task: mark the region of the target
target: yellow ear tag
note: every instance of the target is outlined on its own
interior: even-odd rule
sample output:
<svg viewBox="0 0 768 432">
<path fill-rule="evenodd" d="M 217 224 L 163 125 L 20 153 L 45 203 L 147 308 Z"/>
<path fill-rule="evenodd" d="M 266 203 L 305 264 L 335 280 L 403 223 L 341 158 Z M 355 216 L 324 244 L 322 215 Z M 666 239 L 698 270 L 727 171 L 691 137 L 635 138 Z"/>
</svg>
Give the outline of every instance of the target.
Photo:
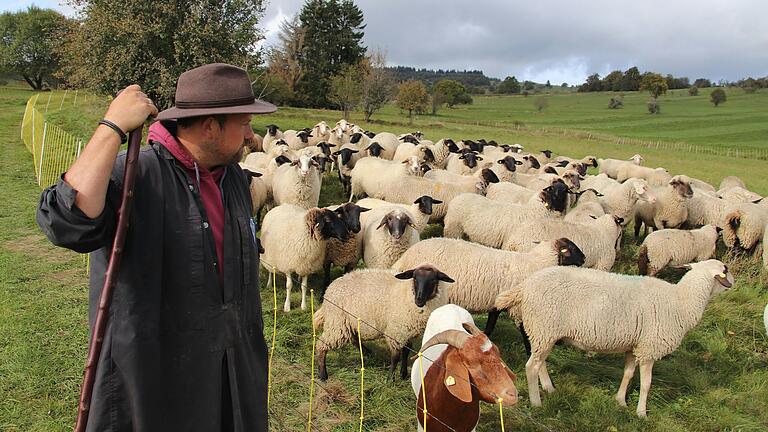
<svg viewBox="0 0 768 432">
<path fill-rule="evenodd" d="M 724 273 L 720 273 L 719 276 L 720 277 L 725 279 L 726 278 L 726 274 Z"/>
<path fill-rule="evenodd" d="M 567 253 L 568 251 L 568 249 L 564 249 L 566 248 L 562 249 L 559 251 L 562 253 Z"/>
<path fill-rule="evenodd" d="M 435 192 L 440 192 L 441 188 L 441 184 L 439 183 L 435 183 L 434 188 Z"/>
<path fill-rule="evenodd" d="M 448 386 L 452 386 L 456 384 L 455 379 L 454 377 L 449 375 L 445 380 L 445 385 Z"/>
</svg>

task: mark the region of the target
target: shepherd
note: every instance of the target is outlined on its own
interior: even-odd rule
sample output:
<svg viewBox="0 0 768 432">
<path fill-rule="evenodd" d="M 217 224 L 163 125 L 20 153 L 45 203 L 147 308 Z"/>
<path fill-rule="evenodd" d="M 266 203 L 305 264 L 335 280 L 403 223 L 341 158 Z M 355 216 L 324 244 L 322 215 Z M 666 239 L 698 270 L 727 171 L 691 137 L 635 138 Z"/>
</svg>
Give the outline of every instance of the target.
<svg viewBox="0 0 768 432">
<path fill-rule="evenodd" d="M 90 255 L 89 323 L 92 336 L 97 305 L 115 235 L 126 156 L 119 150 L 128 132 L 141 127 L 148 117 L 156 116 L 149 130 L 148 146 L 140 151 L 127 232 L 95 376 L 86 430 L 92 431 L 267 431 L 267 357 L 259 293 L 259 247 L 251 211 L 248 176 L 238 166 L 244 147 L 254 136 L 250 123 L 253 115 L 276 111 L 274 105 L 255 99 L 247 71 L 231 65 L 218 63 L 201 66 L 179 75 L 174 106 L 160 113 L 138 85 L 130 85 L 113 100 L 83 152 L 55 184 L 42 192 L 36 221 L 53 244 Z"/>
</svg>

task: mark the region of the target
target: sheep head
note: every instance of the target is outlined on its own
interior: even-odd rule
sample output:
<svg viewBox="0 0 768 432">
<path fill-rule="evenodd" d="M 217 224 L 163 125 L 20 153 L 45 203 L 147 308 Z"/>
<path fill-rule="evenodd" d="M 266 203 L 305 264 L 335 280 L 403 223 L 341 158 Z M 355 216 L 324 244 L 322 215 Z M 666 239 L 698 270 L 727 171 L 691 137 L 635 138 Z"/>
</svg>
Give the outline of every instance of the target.
<svg viewBox="0 0 768 432">
<path fill-rule="evenodd" d="M 400 210 L 392 210 L 383 217 L 376 229 L 379 229 L 386 226 L 389 233 L 395 240 L 400 240 L 408 227 L 416 228 L 408 214 Z"/>
<path fill-rule="evenodd" d="M 515 172 L 516 170 L 516 166 L 518 165 L 522 165 L 522 162 L 520 161 L 515 160 L 515 158 L 511 156 L 505 156 L 504 158 L 497 161 L 497 163 L 504 166 L 507 170 L 511 172 Z"/>
<path fill-rule="evenodd" d="M 645 159 L 639 154 L 634 154 L 629 160 L 633 162 L 636 165 L 641 165 L 641 162 Z"/>
<path fill-rule="evenodd" d="M 443 201 L 438 200 L 426 195 L 417 198 L 414 202 L 414 204 L 418 204 L 419 211 L 424 214 L 431 215 L 433 212 L 433 205 L 438 204 L 442 204 Z"/>
<path fill-rule="evenodd" d="M 375 142 L 374 142 L 365 148 L 366 151 L 368 151 L 370 156 L 376 157 L 380 157 L 383 150 L 383 148 L 379 143 Z"/>
<path fill-rule="evenodd" d="M 302 154 L 297 160 L 291 162 L 291 166 L 297 167 L 299 172 L 302 177 L 305 177 L 313 167 L 317 168 L 320 164 L 310 156 L 306 154 Z"/>
<path fill-rule="evenodd" d="M 557 252 L 558 256 L 558 266 L 575 266 L 579 267 L 583 265 L 585 261 L 585 255 L 577 245 L 567 238 L 561 238 L 554 241 L 552 245 Z"/>
<path fill-rule="evenodd" d="M 405 271 L 394 276 L 398 279 L 403 280 L 413 279 L 413 286 L 414 301 L 417 307 L 421 308 L 425 306 L 427 302 L 435 297 L 439 294 L 439 282 L 454 283 L 453 279 L 430 264 L 421 264 L 413 269 Z"/>
<path fill-rule="evenodd" d="M 477 154 L 472 152 L 468 152 L 459 157 L 459 159 L 463 160 L 464 164 L 469 168 L 474 168 L 477 166 L 477 162 L 483 160 L 483 158 Z"/>
<path fill-rule="evenodd" d="M 667 184 L 674 189 L 681 197 L 685 198 L 689 198 L 693 196 L 693 190 L 690 184 L 690 179 L 686 176 L 682 175 L 678 175 L 673 177 Z"/>
<path fill-rule="evenodd" d="M 266 126 L 267 134 L 272 136 L 276 136 L 279 130 L 279 128 L 278 126 L 274 124 L 271 124 Z"/>
<path fill-rule="evenodd" d="M 564 212 L 567 204 L 568 192 L 568 187 L 561 181 L 556 181 L 551 185 L 543 189 L 539 194 L 539 198 L 544 204 L 547 209 L 561 213 Z"/>
<path fill-rule="evenodd" d="M 313 208 L 307 211 L 305 218 L 306 222 L 311 235 L 314 240 L 326 240 L 330 238 L 336 238 L 343 241 L 348 238 L 349 232 L 346 225 L 336 212 L 328 209 L 318 208 Z"/>
<path fill-rule="evenodd" d="M 333 211 L 340 217 L 347 227 L 350 232 L 355 233 L 359 233 L 361 228 L 360 223 L 360 214 L 363 212 L 369 211 L 370 209 L 359 206 L 353 203 L 345 203 Z"/>
</svg>

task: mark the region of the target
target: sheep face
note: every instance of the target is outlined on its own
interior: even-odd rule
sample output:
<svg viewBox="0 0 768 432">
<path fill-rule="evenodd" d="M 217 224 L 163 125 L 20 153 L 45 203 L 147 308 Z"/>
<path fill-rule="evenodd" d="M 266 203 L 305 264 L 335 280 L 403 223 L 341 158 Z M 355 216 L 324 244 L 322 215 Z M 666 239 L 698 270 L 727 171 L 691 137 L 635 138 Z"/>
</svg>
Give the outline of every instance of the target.
<svg viewBox="0 0 768 432">
<path fill-rule="evenodd" d="M 586 175 L 588 167 L 588 165 L 584 163 L 571 163 L 567 165 L 570 169 L 575 170 L 580 176 Z"/>
<path fill-rule="evenodd" d="M 376 142 L 374 142 L 364 150 L 368 151 L 369 155 L 373 157 L 380 157 L 382 152 L 383 148 L 381 145 Z"/>
<path fill-rule="evenodd" d="M 707 268 L 713 282 L 711 294 L 715 295 L 719 293 L 732 288 L 734 283 L 734 276 L 729 272 L 728 267 L 718 260 L 711 259 L 705 261 L 684 265 L 683 268 L 692 269 Z"/>
<path fill-rule="evenodd" d="M 434 199 L 429 196 L 425 195 L 418 198 L 414 203 L 419 205 L 419 211 L 424 214 L 431 215 L 433 211 L 433 205 L 437 204 L 441 204 L 444 202 L 439 200 Z"/>
<path fill-rule="evenodd" d="M 371 210 L 370 209 L 359 206 L 353 203 L 346 203 L 333 211 L 340 217 L 347 227 L 348 230 L 353 233 L 359 233 L 361 228 L 360 223 L 360 213 Z"/>
<path fill-rule="evenodd" d="M 672 178 L 668 183 L 680 196 L 685 198 L 689 198 L 693 196 L 693 191 L 689 179 L 685 176 L 679 175 Z"/>
<path fill-rule="evenodd" d="M 301 176 L 304 177 L 308 174 L 313 167 L 316 168 L 320 165 L 311 157 L 303 153 L 298 160 L 291 162 L 291 165 L 297 167 Z"/>
<path fill-rule="evenodd" d="M 431 149 L 426 147 L 422 147 L 420 150 L 424 155 L 424 161 L 427 162 L 434 162 L 435 158 L 434 154 Z"/>
<path fill-rule="evenodd" d="M 530 155 L 527 155 L 522 158 L 530 164 L 531 168 L 536 169 L 542 168 L 539 162 L 535 157 Z"/>
<path fill-rule="evenodd" d="M 633 163 L 637 165 L 641 165 L 641 162 L 644 160 L 642 156 L 638 154 L 634 154 L 629 160 L 633 162 Z"/>
<path fill-rule="evenodd" d="M 565 183 L 569 186 L 571 190 L 576 191 L 580 188 L 580 183 L 581 175 L 577 172 L 573 170 L 569 170 L 563 173 L 562 177 Z"/>
<path fill-rule="evenodd" d="M 313 136 L 309 133 L 311 132 L 303 131 L 301 131 L 296 134 L 296 136 L 300 139 L 302 143 L 307 144 L 308 142 L 308 138 Z"/>
<path fill-rule="evenodd" d="M 414 301 L 417 307 L 421 308 L 425 306 L 427 302 L 437 296 L 439 287 L 439 281 L 450 283 L 454 283 L 453 279 L 433 266 L 428 264 L 423 264 L 415 268 L 395 275 L 396 279 L 404 280 L 413 279 L 413 286 Z"/>
<path fill-rule="evenodd" d="M 417 175 L 421 172 L 421 168 L 420 163 L 418 157 L 414 156 L 410 156 L 401 162 L 402 164 L 406 165 L 409 175 Z"/>
<path fill-rule="evenodd" d="M 655 203 L 657 199 L 655 195 L 650 188 L 645 180 L 639 179 L 632 183 L 634 190 L 639 199 L 646 201 L 651 204 Z"/>
<path fill-rule="evenodd" d="M 518 165 L 522 165 L 522 161 L 516 161 L 514 157 L 510 156 L 505 156 L 504 158 L 497 161 L 497 163 L 504 166 L 507 170 L 511 172 L 515 172 L 516 170 L 516 166 Z"/>
<path fill-rule="evenodd" d="M 595 168 L 599 167 L 598 166 L 598 163 L 597 158 L 596 158 L 593 156 L 588 156 L 584 159 L 587 165 L 591 165 Z"/>
<path fill-rule="evenodd" d="M 321 121 L 314 126 L 313 131 L 317 131 L 318 136 L 324 136 L 329 132 L 329 128 L 327 124 L 323 121 Z"/>
<path fill-rule="evenodd" d="M 350 143 L 355 144 L 357 144 L 360 140 L 362 136 L 362 133 L 355 133 L 350 136 Z"/>
<path fill-rule="evenodd" d="M 407 214 L 399 210 L 393 210 L 385 215 L 376 229 L 379 229 L 385 226 L 390 234 L 394 239 L 399 240 L 404 234 L 408 227 L 415 228 L 415 226 Z"/>
<path fill-rule="evenodd" d="M 490 169 L 488 168 L 484 168 L 481 172 L 481 177 L 483 181 L 483 185 L 485 188 L 488 184 L 493 183 L 499 183 L 499 179 L 495 173 Z"/>
<path fill-rule="evenodd" d="M 321 173 L 325 171 L 326 165 L 328 158 L 328 156 L 323 153 L 312 156 L 311 158 L 317 165 L 318 169 Z"/>
<path fill-rule="evenodd" d="M 558 266 L 574 266 L 581 267 L 585 261 L 585 255 L 577 245 L 567 238 L 561 238 L 554 241 L 554 246 L 558 254 Z"/>
<path fill-rule="evenodd" d="M 561 213 L 565 210 L 567 204 L 568 192 L 568 187 L 561 181 L 556 181 L 552 185 L 545 188 L 540 192 L 540 199 L 549 210 Z"/>
<path fill-rule="evenodd" d="M 274 124 L 271 124 L 266 126 L 267 134 L 272 136 L 276 136 L 279 130 L 279 128 L 278 126 Z"/>
<path fill-rule="evenodd" d="M 330 152 L 331 147 L 335 147 L 335 145 L 334 144 L 330 144 L 324 141 L 319 143 L 316 146 L 320 148 L 323 154 L 327 156 L 331 156 L 331 150 Z"/>
<path fill-rule="evenodd" d="M 336 238 L 343 241 L 347 239 L 349 235 L 349 232 L 346 225 L 336 212 L 328 209 L 319 209 L 320 213 L 316 220 L 315 230 L 322 239 Z"/>
<path fill-rule="evenodd" d="M 428 164 L 424 163 L 423 162 L 420 166 L 419 172 L 415 175 L 422 176 L 424 176 L 424 174 L 432 169 Z"/>
<path fill-rule="evenodd" d="M 371 139 L 375 137 L 377 135 L 374 132 L 370 131 L 364 131 L 363 133 Z"/>
<path fill-rule="evenodd" d="M 545 155 L 546 158 L 551 159 L 552 155 L 552 151 L 550 150 L 542 150 L 541 153 Z"/>
<path fill-rule="evenodd" d="M 474 168 L 477 166 L 477 162 L 482 160 L 484 159 L 480 156 L 474 153 L 470 152 L 468 152 L 459 157 L 459 159 L 463 160 L 464 164 L 468 167 L 470 168 Z"/>
<path fill-rule="evenodd" d="M 280 155 L 274 158 L 276 165 L 279 166 L 280 166 L 286 163 L 292 163 L 292 162 L 287 156 L 283 155 Z"/>
<path fill-rule="evenodd" d="M 333 156 L 339 157 L 341 165 L 347 166 L 351 159 L 353 153 L 358 153 L 358 150 L 354 150 L 349 148 L 342 148 L 342 149 L 332 153 Z"/>
</svg>

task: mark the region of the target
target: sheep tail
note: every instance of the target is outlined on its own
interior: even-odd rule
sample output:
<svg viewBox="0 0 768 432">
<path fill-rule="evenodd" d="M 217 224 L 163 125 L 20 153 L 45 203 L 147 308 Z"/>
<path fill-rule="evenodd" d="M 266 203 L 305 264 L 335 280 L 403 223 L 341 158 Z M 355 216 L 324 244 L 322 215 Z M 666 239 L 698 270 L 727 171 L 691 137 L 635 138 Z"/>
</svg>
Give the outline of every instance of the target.
<svg viewBox="0 0 768 432">
<path fill-rule="evenodd" d="M 505 310 L 509 312 L 510 316 L 514 316 L 513 311 L 519 309 L 520 305 L 522 302 L 522 290 L 520 287 L 516 287 L 516 288 L 504 291 L 499 294 L 496 298 L 494 307 L 499 310 Z"/>
<path fill-rule="evenodd" d="M 649 262 L 648 253 L 648 249 L 647 245 L 643 244 L 639 251 L 638 264 L 639 274 L 644 276 L 648 275 L 648 266 Z"/>
<path fill-rule="evenodd" d="M 315 329 L 319 329 L 323 327 L 325 319 L 324 307 L 321 306 L 315 313 L 313 317 L 313 326 Z"/>
</svg>

